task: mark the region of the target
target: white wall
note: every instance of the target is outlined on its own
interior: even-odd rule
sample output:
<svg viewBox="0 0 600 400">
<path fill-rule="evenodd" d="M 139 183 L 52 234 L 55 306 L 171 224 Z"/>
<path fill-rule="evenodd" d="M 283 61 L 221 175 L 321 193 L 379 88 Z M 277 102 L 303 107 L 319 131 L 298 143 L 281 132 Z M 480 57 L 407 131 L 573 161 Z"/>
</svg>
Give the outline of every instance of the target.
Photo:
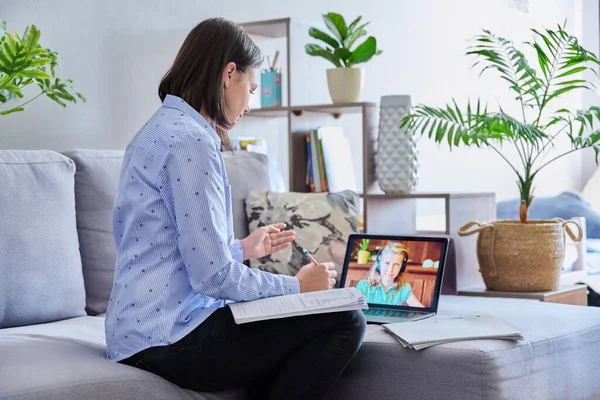
<svg viewBox="0 0 600 400">
<path fill-rule="evenodd" d="M 42 30 L 42 44 L 57 50 L 64 60 L 60 73 L 71 78 L 88 100 L 87 104 L 71 105 L 64 110 L 47 99 L 40 99 L 29 105 L 25 112 L 0 119 L 0 148 L 49 148 L 59 150 L 71 148 L 122 148 L 158 105 L 157 85 L 190 28 L 206 17 L 221 16 L 238 21 L 246 21 L 286 17 L 319 23 L 321 12 L 340 11 L 349 18 L 360 14 L 370 23 L 369 32 L 377 37 L 384 53 L 366 65 L 368 79 L 363 100 L 376 101 L 384 94 L 412 94 L 414 104 L 422 102 L 442 106 L 454 96 L 459 102 L 479 96 L 492 103 L 498 101 L 509 110 L 515 109 L 506 102 L 513 98 L 499 79 L 478 76 L 470 67 L 471 60 L 464 56 L 466 40 L 485 28 L 518 42 L 531 39 L 528 29 L 532 27 L 554 26 L 568 18 L 569 29 L 587 36 L 583 41 L 598 47 L 598 21 L 597 0 L 529 0 L 530 13 L 524 13 L 508 7 L 513 0 L 386 0 L 348 2 L 341 0 L 318 1 L 284 2 L 280 0 L 243 1 L 225 0 L 134 1 L 130 0 L 0 0 L 0 17 L 8 21 L 9 32 L 21 32 L 27 24 L 34 23 Z M 423 139 L 420 146 L 420 191 L 496 191 L 499 199 L 517 195 L 514 175 L 499 157 L 487 150 L 459 149 L 452 152 Z M 565 158 L 541 175 L 537 185 L 537 195 L 582 187 L 582 165 L 589 165 L 577 154 Z M 329 102 L 326 88 L 307 81 L 293 82 L 299 100 L 315 95 L 323 102 Z M 295 49 L 299 55 L 295 70 L 323 78 L 327 64 L 302 56 L 302 49 Z M 594 13 L 582 18 L 575 14 L 589 8 L 590 2 Z M 583 96 L 576 96 L 569 105 L 579 107 Z M 282 158 L 286 153 L 279 148 L 278 155 Z"/>
<path fill-rule="evenodd" d="M 581 40 L 582 45 L 598 54 L 600 51 L 600 31 L 599 27 L 600 11 L 599 2 L 595 0 L 580 0 L 575 3 L 575 15 L 581 19 L 577 24 L 579 32 L 575 32 Z M 581 154 L 582 172 L 580 186 L 583 187 L 597 168 L 595 157 L 593 150 L 587 150 Z M 582 108 L 587 108 L 600 105 L 600 100 L 599 91 L 584 91 L 582 98 Z M 600 79 L 592 73 L 589 73 L 587 78 L 593 81 L 600 91 Z M 600 73 L 600 67 L 595 70 Z"/>
</svg>

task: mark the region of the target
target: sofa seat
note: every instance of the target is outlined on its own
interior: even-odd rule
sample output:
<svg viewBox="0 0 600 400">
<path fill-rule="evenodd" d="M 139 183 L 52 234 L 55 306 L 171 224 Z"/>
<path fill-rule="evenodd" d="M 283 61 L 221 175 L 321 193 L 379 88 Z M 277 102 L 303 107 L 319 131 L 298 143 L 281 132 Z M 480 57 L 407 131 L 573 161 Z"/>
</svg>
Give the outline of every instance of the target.
<svg viewBox="0 0 600 400">
<path fill-rule="evenodd" d="M 544 303 L 533 300 L 480 298 L 456 296 L 441 296 L 439 315 L 459 315 L 486 312 L 512 325 L 524 335 L 525 340 L 517 342 L 498 340 L 465 341 L 435 346 L 421 351 L 405 349 L 378 325 L 369 325 L 365 343 L 336 385 L 330 398 L 339 399 L 368 399 L 372 398 L 435 399 L 596 399 L 600 398 L 600 356 L 600 308 Z M 108 361 L 105 357 L 103 316 L 88 316 L 40 325 L 0 330 L 0 399 L 184 399 L 245 399 L 243 391 L 229 391 L 216 394 L 206 394 L 183 390 L 155 375 L 138 369 Z"/>
<path fill-rule="evenodd" d="M 496 399 L 525 399 L 530 400 L 577 399 L 600 400 L 600 308 L 547 303 L 534 300 L 466 297 L 468 296 L 441 296 L 439 310 L 440 315 L 458 315 L 488 313 L 511 325 L 522 333 L 526 339 L 518 342 L 503 340 L 485 340 L 457 342 L 435 346 L 419 351 L 404 348 L 379 326 L 369 326 L 366 342 L 337 384 L 336 392 L 338 398 L 375 399 L 397 398 L 408 399 Z"/>
<path fill-rule="evenodd" d="M 104 336 L 104 319 L 101 315 L 96 317 L 86 316 L 55 322 L 0 330 L 0 399 L 20 400 L 25 399 L 64 400 L 107 399 L 149 400 L 180 399 L 193 400 L 198 399 L 207 400 L 220 399 L 230 400 L 245 399 L 244 393 L 235 390 L 212 394 L 206 394 L 185 390 L 151 373 L 107 360 L 105 354 L 106 348 Z"/>
</svg>

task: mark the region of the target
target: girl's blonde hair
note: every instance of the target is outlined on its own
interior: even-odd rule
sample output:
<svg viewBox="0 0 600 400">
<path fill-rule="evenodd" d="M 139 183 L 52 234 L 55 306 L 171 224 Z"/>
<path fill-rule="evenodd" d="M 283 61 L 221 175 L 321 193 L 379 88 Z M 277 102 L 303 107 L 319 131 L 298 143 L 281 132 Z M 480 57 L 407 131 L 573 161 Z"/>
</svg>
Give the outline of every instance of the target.
<svg viewBox="0 0 600 400">
<path fill-rule="evenodd" d="M 391 253 L 393 254 L 400 255 L 408 259 L 409 255 L 407 250 L 402 244 L 395 242 L 389 243 L 380 250 L 375 263 L 371 269 L 369 270 L 368 277 L 369 284 L 372 286 L 376 286 L 380 283 L 381 279 L 380 266 L 380 260 L 386 256 Z M 394 289 L 398 289 L 405 285 L 405 281 L 402 273 L 399 273 L 394 280 Z"/>
</svg>

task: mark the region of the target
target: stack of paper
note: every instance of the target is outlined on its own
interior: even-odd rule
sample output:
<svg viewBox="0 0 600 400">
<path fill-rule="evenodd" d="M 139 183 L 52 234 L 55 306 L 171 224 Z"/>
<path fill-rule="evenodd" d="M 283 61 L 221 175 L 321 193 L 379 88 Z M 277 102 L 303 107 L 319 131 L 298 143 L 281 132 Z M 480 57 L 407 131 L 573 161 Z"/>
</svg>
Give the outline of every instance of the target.
<svg viewBox="0 0 600 400">
<path fill-rule="evenodd" d="M 289 295 L 267 298 L 246 302 L 231 303 L 229 306 L 232 312 L 235 322 L 239 324 L 256 321 L 304 315 L 363 309 L 367 309 L 368 307 L 365 296 L 353 287 Z"/>
<path fill-rule="evenodd" d="M 515 340 L 524 339 L 520 333 L 508 325 L 488 314 L 479 314 L 481 315 L 458 317 L 436 317 L 412 322 L 385 324 L 384 329 L 394 336 L 403 346 L 417 350 L 439 344 L 459 341 L 492 339 Z"/>
</svg>

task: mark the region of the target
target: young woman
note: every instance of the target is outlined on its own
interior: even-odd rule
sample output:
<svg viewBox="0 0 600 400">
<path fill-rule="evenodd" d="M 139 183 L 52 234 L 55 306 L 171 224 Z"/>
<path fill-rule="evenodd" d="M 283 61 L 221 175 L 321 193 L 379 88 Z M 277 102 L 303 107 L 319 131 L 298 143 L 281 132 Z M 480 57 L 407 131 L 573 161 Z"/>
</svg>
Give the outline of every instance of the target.
<svg viewBox="0 0 600 400">
<path fill-rule="evenodd" d="M 333 264 L 306 265 L 294 276 L 275 275 L 245 266 L 242 260 L 261 257 L 287 247 L 294 238 L 294 232 L 282 230 L 286 224 L 276 224 L 260 228 L 242 240 L 233 239 L 231 193 L 221 153 L 221 149 L 232 150 L 227 132 L 249 111 L 248 97 L 256 88 L 256 75 L 262 61 L 261 52 L 240 26 L 223 19 L 208 19 L 196 26 L 186 38 L 172 66 L 160 83 L 159 93 L 162 105 L 133 138 L 127 148 L 114 207 L 114 232 L 118 253 L 113 286 L 106 317 L 107 355 L 109 359 L 150 371 L 184 388 L 201 391 L 214 391 L 246 386 L 252 390 L 251 398 L 278 399 L 319 399 L 325 396 L 360 347 L 366 329 L 362 312 L 343 312 L 266 321 L 237 325 L 226 302 L 255 300 L 259 298 L 330 289 L 335 283 L 336 274 Z"/>
<path fill-rule="evenodd" d="M 423 307 L 423 305 L 416 297 L 412 291 L 410 283 L 404 281 L 403 276 L 400 272 L 405 259 L 409 257 L 406 249 L 398 243 L 392 242 L 382 248 L 378 255 L 377 261 L 369 271 L 367 279 L 361 281 L 357 284 L 356 288 L 365 295 L 367 302 L 375 304 L 387 304 L 400 305 L 404 304 L 416 307 Z"/>
</svg>

